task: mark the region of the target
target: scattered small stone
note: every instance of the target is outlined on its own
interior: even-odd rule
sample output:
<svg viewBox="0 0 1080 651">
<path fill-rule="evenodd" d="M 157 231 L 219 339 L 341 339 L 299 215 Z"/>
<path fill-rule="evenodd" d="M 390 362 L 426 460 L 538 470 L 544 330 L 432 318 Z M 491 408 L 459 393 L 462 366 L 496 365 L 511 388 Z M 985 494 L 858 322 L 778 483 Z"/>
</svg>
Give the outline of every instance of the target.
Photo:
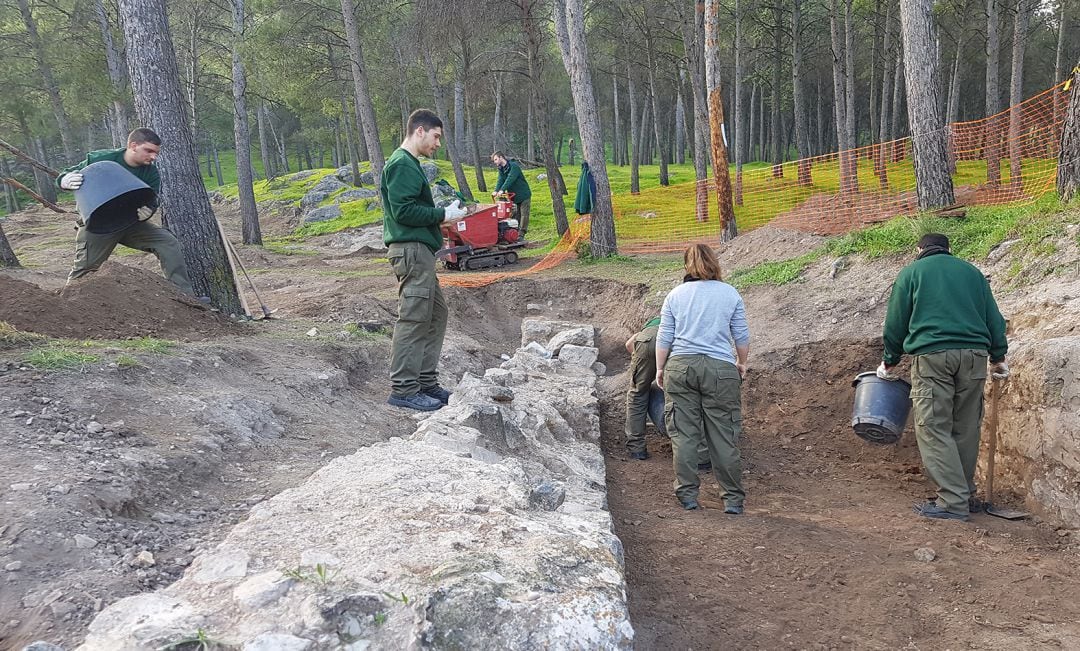
<svg viewBox="0 0 1080 651">
<path fill-rule="evenodd" d="M 11 572 L 15 572 L 21 570 L 23 566 L 22 561 L 14 561 L 7 563 L 4 567 L 5 571 Z"/>
<path fill-rule="evenodd" d="M 90 537 L 83 534 L 75 534 L 74 540 L 77 547 L 83 549 L 90 549 L 94 547 L 98 544 L 98 541 Z"/>
<path fill-rule="evenodd" d="M 63 484 L 57 484 L 50 489 L 50 492 L 65 495 L 71 492 L 71 487 L 67 485 Z"/>
<path fill-rule="evenodd" d="M 51 611 L 56 618 L 61 618 L 77 610 L 77 606 L 69 602 L 61 601 L 55 601 L 49 605 Z"/>
<path fill-rule="evenodd" d="M 306 332 L 306 335 L 310 337 L 314 337 L 318 335 L 318 331 L 317 328 L 313 327 L 313 328 Z"/>
<path fill-rule="evenodd" d="M 529 312 L 539 312 L 544 310 L 544 306 L 542 304 L 530 303 L 526 305 L 526 310 Z"/>
<path fill-rule="evenodd" d="M 936 557 L 936 553 L 932 548 L 925 547 L 919 548 L 914 551 L 914 557 L 919 561 L 928 563 L 933 561 Z"/>
<path fill-rule="evenodd" d="M 86 426 L 86 430 L 89 435 L 98 434 L 104 431 L 105 427 L 97 421 L 90 421 Z"/>
<path fill-rule="evenodd" d="M 10 489 L 13 491 L 24 491 L 29 490 L 33 487 L 32 483 L 26 482 L 22 482 L 18 483 L 10 484 Z"/>
<path fill-rule="evenodd" d="M 131 564 L 136 567 L 150 567 L 156 564 L 153 554 L 150 551 L 144 550 L 137 554 Z"/>
</svg>

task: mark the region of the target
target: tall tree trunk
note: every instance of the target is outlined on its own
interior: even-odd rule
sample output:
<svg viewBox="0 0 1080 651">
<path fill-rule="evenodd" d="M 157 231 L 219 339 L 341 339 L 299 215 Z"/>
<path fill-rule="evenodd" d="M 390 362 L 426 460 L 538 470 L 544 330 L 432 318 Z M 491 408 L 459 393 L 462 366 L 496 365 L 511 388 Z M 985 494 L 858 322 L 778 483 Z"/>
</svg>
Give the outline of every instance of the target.
<svg viewBox="0 0 1080 651">
<path fill-rule="evenodd" d="M 224 185 L 222 170 L 219 153 L 212 131 L 210 134 L 210 143 L 213 160 L 214 170 L 217 186 L 220 187 Z M 249 164 L 250 162 L 250 151 L 249 153 Z"/>
<path fill-rule="evenodd" d="M 692 89 L 694 128 L 694 161 L 696 185 L 695 190 L 695 215 L 698 222 L 706 222 L 709 217 L 708 186 L 708 161 L 710 136 L 709 131 L 710 127 L 706 89 L 704 52 L 705 32 L 705 0 L 695 0 L 694 13 L 690 20 L 682 20 L 682 38 Z"/>
<path fill-rule="evenodd" d="M 661 117 L 659 95 L 655 80 L 659 69 L 659 63 L 654 48 L 653 38 L 650 31 L 646 29 L 645 33 L 648 68 L 648 77 L 653 117 L 652 121 L 656 147 L 659 155 L 659 184 L 664 187 L 669 185 L 666 135 Z"/>
<path fill-rule="evenodd" d="M 1072 89 L 1070 101 L 1066 110 L 1062 130 L 1061 145 L 1059 153 L 1056 187 L 1062 202 L 1072 201 L 1080 192 L 1080 64 L 1078 64 L 1072 75 Z"/>
<path fill-rule="evenodd" d="M 493 134 L 493 150 L 500 151 L 505 149 L 505 142 L 502 136 L 503 127 L 502 120 L 503 86 L 503 76 L 499 73 L 493 73 L 492 78 L 493 82 L 492 87 L 494 99 Z"/>
<path fill-rule="evenodd" d="M 995 187 L 1000 181 L 1000 158 L 998 124 L 999 118 L 995 117 L 1000 111 L 999 68 L 1000 47 L 999 14 L 997 0 L 987 0 L 986 9 L 987 19 L 985 97 L 985 114 L 988 119 L 985 123 L 985 151 L 987 166 L 987 183 Z"/>
<path fill-rule="evenodd" d="M 686 124 L 685 109 L 683 97 L 681 78 L 683 74 L 682 70 L 679 70 L 678 77 L 679 80 L 676 85 L 676 99 L 674 137 L 674 162 L 681 165 L 685 163 L 685 158 L 686 140 L 684 136 Z"/>
<path fill-rule="evenodd" d="M 712 159 L 721 226 L 720 241 L 727 242 L 737 236 L 737 228 L 732 200 L 732 190 L 728 162 L 727 145 L 725 141 L 723 128 L 724 120 L 720 69 L 719 32 L 719 9 L 720 0 L 706 0 L 705 49 L 706 79 L 708 94 Z"/>
<path fill-rule="evenodd" d="M 755 138 L 757 134 L 757 91 L 758 87 L 757 84 L 752 82 L 749 103 L 750 108 L 748 117 L 747 138 L 746 146 L 748 155 L 747 159 L 751 161 L 757 161 L 755 146 Z"/>
<path fill-rule="evenodd" d="M 853 0 L 845 0 L 845 53 L 846 109 L 845 113 L 846 121 L 845 126 L 847 133 L 847 142 L 850 149 L 858 148 L 858 141 L 857 118 L 855 106 L 855 86 L 856 72 L 854 60 L 855 48 L 855 28 L 853 24 Z M 853 177 L 857 179 L 858 153 L 853 151 L 851 159 Z"/>
<path fill-rule="evenodd" d="M 814 155 L 819 156 L 825 153 L 825 144 L 824 127 L 825 123 L 824 116 L 824 106 L 825 100 L 821 82 L 821 74 L 815 75 L 816 114 L 815 125 L 815 148 Z"/>
<path fill-rule="evenodd" d="M 555 153 L 553 132 L 543 76 L 544 58 L 546 51 L 544 37 L 546 26 L 542 18 L 534 13 L 536 3 L 529 0 L 525 0 L 518 5 L 522 12 L 522 24 L 527 46 L 527 63 L 530 83 L 532 104 L 535 108 L 535 124 L 547 177 L 547 183 L 552 202 L 552 207 L 558 234 L 562 236 L 570 229 L 563 197 L 566 192 Z"/>
<path fill-rule="evenodd" d="M 1052 84 L 1057 84 L 1061 81 L 1063 73 L 1064 51 L 1066 28 L 1067 20 L 1066 13 L 1066 9 L 1069 3 L 1063 0 L 1059 4 L 1059 16 L 1058 37 L 1055 56 L 1055 62 L 1054 75 L 1052 80 Z M 1056 125 L 1060 123 L 1062 110 L 1066 95 L 1063 90 L 1059 89 L 1055 92 L 1054 99 L 1054 105 L 1053 124 Z"/>
<path fill-rule="evenodd" d="M 535 161 L 535 149 L 534 134 L 535 130 L 534 119 L 534 106 L 530 94 L 530 98 L 527 104 L 526 137 L 526 159 L 530 161 Z M 612 150 L 614 155 L 614 146 Z"/>
<path fill-rule="evenodd" d="M 486 180 L 484 176 L 483 159 L 480 151 L 478 135 L 473 116 L 471 95 L 466 89 L 465 108 L 465 114 L 468 133 L 468 139 L 470 143 L 473 157 L 475 174 L 478 191 L 486 193 L 487 189 Z"/>
<path fill-rule="evenodd" d="M 583 156 L 588 163 L 595 182 L 595 195 L 593 199 L 590 242 L 592 255 L 596 257 L 606 257 L 617 253 L 617 246 L 610 185 L 601 136 L 601 130 L 594 91 L 588 64 L 589 60 L 585 35 L 585 19 L 582 0 L 553 0 L 553 11 L 557 37 L 565 68 L 569 76 L 582 145 Z"/>
<path fill-rule="evenodd" d="M 22 267 L 4 232 L 2 224 L 0 224 L 0 267 L 17 268 Z"/>
<path fill-rule="evenodd" d="M 444 145 L 452 164 L 458 189 L 465 197 L 472 199 L 473 197 L 467 178 L 465 174 L 455 145 L 457 141 L 448 116 L 443 122 Z M 437 114 L 443 117 L 447 116 L 444 90 L 438 80 L 432 54 L 428 52 L 423 58 L 426 71 L 433 93 Z"/>
<path fill-rule="evenodd" d="M 122 59 L 116 48 L 103 0 L 94 0 L 94 10 L 105 48 L 107 68 L 113 95 L 109 117 L 109 129 L 114 148 L 126 146 L 127 124 L 125 105 L 121 99 L 126 93 Z"/>
<path fill-rule="evenodd" d="M 198 63 L 199 28 L 201 23 L 200 4 L 194 3 L 190 5 L 191 13 L 189 26 L 188 43 L 190 54 L 188 62 L 187 90 L 187 102 L 189 111 L 190 127 L 193 136 L 197 138 L 197 105 L 200 69 Z"/>
<path fill-rule="evenodd" d="M 233 20 L 232 65 L 232 86 L 234 117 L 234 136 L 238 193 L 242 223 L 242 239 L 244 244 L 261 245 L 262 241 L 258 214 L 253 187 L 252 169 L 250 155 L 250 134 L 246 104 L 246 73 L 244 63 L 241 56 L 245 29 L 245 13 L 244 0 L 232 0 Z"/>
<path fill-rule="evenodd" d="M 952 125 L 956 122 L 959 102 L 960 78 L 961 63 L 966 31 L 961 29 L 957 38 L 955 55 L 951 75 L 947 98 L 945 118 L 945 126 L 948 136 L 949 169 L 951 174 L 956 172 L 956 159 L 954 135 L 952 131 Z M 963 14 L 967 15 L 967 4 L 965 3 Z"/>
<path fill-rule="evenodd" d="M 621 143 L 623 138 L 619 102 L 619 91 L 618 76 L 614 71 L 612 75 L 613 87 L 613 111 L 614 139 L 613 156 L 615 166 L 622 166 L 624 163 L 622 156 L 622 148 Z"/>
<path fill-rule="evenodd" d="M 802 57 L 802 42 L 801 35 L 802 25 L 801 4 L 802 0 L 792 0 L 792 53 L 793 98 L 794 108 L 793 115 L 798 163 L 798 184 L 807 185 L 812 185 L 807 116 L 806 99 L 801 75 Z"/>
<path fill-rule="evenodd" d="M 37 23 L 28 5 L 28 0 L 16 0 L 26 27 L 32 53 L 58 126 L 63 145 L 66 160 L 75 160 L 75 150 L 72 143 L 68 117 L 60 93 L 59 86 L 54 77 L 52 69 L 46 56 L 45 48 L 37 28 Z"/>
<path fill-rule="evenodd" d="M 1023 100 L 1024 59 L 1031 15 L 1034 8 L 1031 0 L 1017 0 L 1015 9 L 1013 37 L 1011 81 L 1010 88 L 1010 103 L 1012 107 L 1009 114 L 1010 187 L 1016 192 L 1021 192 L 1023 188 L 1022 168 L 1023 144 L 1021 130 L 1022 126 L 1023 110 L 1018 106 Z"/>
<path fill-rule="evenodd" d="M 354 86 L 355 103 L 358 120 L 362 124 L 363 140 L 366 145 L 368 159 L 371 165 L 374 186 L 379 187 L 384 160 L 375 112 L 369 91 L 362 45 L 357 27 L 352 0 L 340 0 L 344 21 L 344 26 L 350 50 L 350 62 Z M 466 196 L 471 196 L 463 186 L 462 190 Z"/>
<path fill-rule="evenodd" d="M 0 184 L 3 188 L 5 197 L 6 212 L 10 214 L 18 211 L 20 208 L 14 188 L 6 184 Z M 2 156 L 0 156 L 0 177 L 11 177 L 12 174 L 8 166 L 7 160 Z"/>
<path fill-rule="evenodd" d="M 350 114 L 350 107 L 348 102 L 344 95 L 341 96 L 342 112 L 342 119 L 345 129 L 345 143 L 352 174 L 352 183 L 355 187 L 361 185 L 360 179 L 359 164 L 360 157 L 356 147 L 352 132 Z"/>
<path fill-rule="evenodd" d="M 857 167 L 857 159 L 849 135 L 847 114 L 849 103 L 847 99 L 848 77 L 852 72 L 847 67 L 846 45 L 841 41 L 840 24 L 840 10 L 837 0 L 832 0 L 832 9 L 830 13 L 830 31 L 832 47 L 832 59 L 834 98 L 834 116 L 837 134 L 837 147 L 839 151 L 839 163 L 840 173 L 839 188 L 842 195 L 858 192 Z"/>
<path fill-rule="evenodd" d="M 171 44 L 164 0 L 119 0 L 120 16 L 127 46 L 129 74 L 139 121 L 160 134 L 164 145 L 159 161 L 163 182 L 164 219 L 179 241 L 185 256 L 190 277 L 197 294 L 209 296 L 212 303 L 227 314 L 241 314 L 241 308 L 234 279 L 227 261 L 226 252 L 200 173 L 192 136 L 183 112 L 183 100 L 176 57 Z"/>
<path fill-rule="evenodd" d="M 742 88 L 744 72 L 743 67 L 743 50 L 742 9 L 740 0 L 735 0 L 734 5 L 735 38 L 734 47 L 734 122 L 733 147 L 736 175 L 734 190 L 734 204 L 743 206 L 743 164 L 744 160 L 741 143 L 747 140 L 743 133 L 743 123 Z M 752 126 L 752 116 L 750 121 Z"/>
<path fill-rule="evenodd" d="M 912 136 L 912 151 L 919 207 L 925 209 L 949 205 L 954 202 L 953 184 L 949 171 L 947 152 L 947 142 L 940 113 L 940 88 L 938 82 L 938 58 L 934 55 L 935 28 L 932 10 L 934 0 L 900 0 L 902 29 L 905 55 L 908 59 L 905 73 L 907 90 L 909 123 Z"/>
<path fill-rule="evenodd" d="M 627 64 L 628 84 L 628 95 L 630 106 L 629 140 L 631 140 L 630 171 L 630 193 L 637 194 L 640 190 L 641 143 L 639 126 L 640 120 L 638 102 L 631 65 L 628 58 Z"/>
<path fill-rule="evenodd" d="M 874 143 L 878 133 L 877 124 L 878 87 L 876 79 L 879 60 L 878 44 L 882 40 L 881 17 L 882 0 L 875 0 L 874 4 L 873 23 L 874 30 L 873 35 L 870 61 L 869 80 L 870 91 L 868 116 L 869 120 L 869 145 Z"/>
<path fill-rule="evenodd" d="M 783 138 L 781 134 L 781 106 L 780 99 L 783 57 L 782 42 L 783 29 L 782 18 L 782 8 L 778 0 L 774 0 L 773 9 L 773 59 L 772 82 L 770 107 L 771 111 L 772 165 L 772 177 L 777 178 L 782 178 L 784 157 L 782 151 Z"/>
<path fill-rule="evenodd" d="M 465 127 L 465 84 L 460 77 L 454 81 L 454 122 L 457 150 L 463 152 L 466 150 L 465 141 L 466 132 Z"/>
<path fill-rule="evenodd" d="M 896 58 L 894 74 L 892 108 L 891 112 L 890 139 L 894 140 L 900 138 L 904 133 L 902 120 L 904 113 L 902 109 L 904 100 L 905 61 L 902 46 L 902 37 L 898 31 L 897 38 L 901 40 L 897 45 L 898 49 Z M 890 160 L 895 161 L 903 159 L 903 145 L 893 148 Z"/>
<path fill-rule="evenodd" d="M 257 110 L 257 121 L 260 145 L 260 155 L 264 171 L 265 178 L 269 180 L 276 177 L 276 166 L 270 152 L 268 140 L 268 130 L 266 125 L 265 104 L 260 104 Z"/>
<path fill-rule="evenodd" d="M 893 77 L 895 73 L 892 69 L 894 47 L 891 41 L 893 32 L 890 19 L 890 15 L 893 3 L 889 0 L 887 5 L 884 30 L 881 101 L 878 138 L 879 146 L 875 162 L 875 169 L 881 190 L 888 190 L 889 186 L 887 167 L 887 151 L 889 147 L 885 144 L 891 139 L 889 128 L 890 122 L 889 108 L 893 92 Z"/>
<path fill-rule="evenodd" d="M 56 204 L 58 191 L 55 183 L 53 177 L 35 168 L 34 170 L 35 180 L 37 184 L 38 192 L 45 200 Z M 47 166 L 51 165 L 50 164 L 48 153 L 41 138 L 37 137 L 27 142 L 32 145 L 32 149 L 27 149 L 33 152 L 38 161 Z"/>
</svg>

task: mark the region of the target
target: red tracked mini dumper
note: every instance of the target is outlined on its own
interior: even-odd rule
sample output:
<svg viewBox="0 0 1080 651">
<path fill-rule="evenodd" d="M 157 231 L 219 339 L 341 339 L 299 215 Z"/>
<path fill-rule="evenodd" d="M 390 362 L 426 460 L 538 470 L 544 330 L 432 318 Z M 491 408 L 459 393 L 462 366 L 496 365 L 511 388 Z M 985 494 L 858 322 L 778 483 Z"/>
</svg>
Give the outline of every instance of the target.
<svg viewBox="0 0 1080 651">
<path fill-rule="evenodd" d="M 512 264 L 519 259 L 516 250 L 525 247 L 525 242 L 520 240 L 517 221 L 510 216 L 513 206 L 509 193 L 498 196 L 496 204 L 475 206 L 465 217 L 443 225 L 444 248 L 437 252 L 436 257 L 443 260 L 446 268 L 457 270 L 476 270 Z"/>
</svg>

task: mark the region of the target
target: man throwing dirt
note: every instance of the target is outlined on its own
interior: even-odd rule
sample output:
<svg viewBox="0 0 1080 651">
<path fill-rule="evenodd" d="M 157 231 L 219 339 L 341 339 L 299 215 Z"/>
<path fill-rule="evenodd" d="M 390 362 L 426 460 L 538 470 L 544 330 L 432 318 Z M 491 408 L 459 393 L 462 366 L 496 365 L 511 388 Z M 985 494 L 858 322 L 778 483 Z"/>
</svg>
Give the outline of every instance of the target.
<svg viewBox="0 0 1080 651">
<path fill-rule="evenodd" d="M 436 208 L 427 179 L 418 158 L 433 156 L 441 144 L 443 123 L 433 111 L 418 108 L 408 118 L 406 138 L 388 159 L 382 172 L 380 193 L 384 214 L 384 241 L 388 248 L 388 257 L 399 284 L 399 308 L 392 341 L 390 378 L 392 387 L 388 404 L 423 411 L 434 411 L 447 404 L 450 392 L 438 385 L 437 366 L 445 334 L 448 311 L 435 270 L 435 253 L 444 244 L 440 225 L 463 217 L 466 213 L 457 200 L 444 208 Z"/>
<path fill-rule="evenodd" d="M 904 353 L 914 355 L 911 368 L 913 409 L 917 441 L 926 473 L 939 487 L 937 500 L 914 506 L 915 512 L 927 518 L 966 520 L 976 509 L 974 476 L 979 448 L 984 386 L 988 363 L 994 379 L 1008 378 L 1006 326 L 984 275 L 974 266 L 951 255 L 947 236 L 927 233 L 918 242 L 916 261 L 902 269 L 893 286 L 884 327 L 884 355 L 876 375 L 887 380 L 899 379 L 892 371 Z"/>
<path fill-rule="evenodd" d="M 105 234 L 90 233 L 80 219 L 76 240 L 76 255 L 68 282 L 97 270 L 109 257 L 118 244 L 152 253 L 158 258 L 165 277 L 185 293 L 195 296 L 179 243 L 171 232 L 147 221 L 154 214 L 155 208 L 145 206 L 138 209 L 139 221 L 116 232 Z M 126 148 L 91 151 L 83 161 L 63 170 L 55 181 L 61 189 L 75 191 L 84 185 L 84 175 L 79 171 L 89 165 L 101 161 L 111 161 L 117 163 L 146 184 L 156 193 L 160 193 L 160 176 L 154 163 L 160 150 L 161 140 L 155 132 L 147 128 L 137 128 L 130 133 Z"/>
<path fill-rule="evenodd" d="M 490 158 L 498 170 L 498 175 L 494 195 L 505 191 L 513 194 L 512 198 L 517 214 L 520 235 L 523 240 L 528 229 L 529 216 L 531 203 L 531 189 L 521 170 L 520 165 L 515 161 L 507 159 L 501 151 L 495 151 Z"/>
</svg>

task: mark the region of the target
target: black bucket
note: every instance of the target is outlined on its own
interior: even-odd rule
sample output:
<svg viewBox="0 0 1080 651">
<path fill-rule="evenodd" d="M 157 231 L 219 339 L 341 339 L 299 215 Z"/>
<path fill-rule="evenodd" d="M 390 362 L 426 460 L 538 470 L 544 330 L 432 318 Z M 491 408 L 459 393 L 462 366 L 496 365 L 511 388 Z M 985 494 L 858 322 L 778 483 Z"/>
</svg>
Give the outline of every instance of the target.
<svg viewBox="0 0 1080 651">
<path fill-rule="evenodd" d="M 852 426 L 857 436 L 871 443 L 884 444 L 893 444 L 899 441 L 911 410 L 912 404 L 910 397 L 911 385 L 903 380 L 890 381 L 879 378 L 875 372 L 865 372 L 857 375 L 852 384 L 855 389 L 854 403 L 852 417 Z"/>
<path fill-rule="evenodd" d="M 648 410 L 648 415 L 656 429 L 661 435 L 667 435 L 664 415 L 664 406 L 665 398 L 664 391 L 654 384 L 651 387 L 649 395 Z"/>
<path fill-rule="evenodd" d="M 82 186 L 74 192 L 78 210 L 88 231 L 97 234 L 107 234 L 119 231 L 132 225 L 139 221 L 137 212 L 140 207 L 151 205 L 157 194 L 145 183 L 118 163 L 111 161 L 100 161 L 91 164 L 79 171 L 85 177 Z"/>
</svg>

